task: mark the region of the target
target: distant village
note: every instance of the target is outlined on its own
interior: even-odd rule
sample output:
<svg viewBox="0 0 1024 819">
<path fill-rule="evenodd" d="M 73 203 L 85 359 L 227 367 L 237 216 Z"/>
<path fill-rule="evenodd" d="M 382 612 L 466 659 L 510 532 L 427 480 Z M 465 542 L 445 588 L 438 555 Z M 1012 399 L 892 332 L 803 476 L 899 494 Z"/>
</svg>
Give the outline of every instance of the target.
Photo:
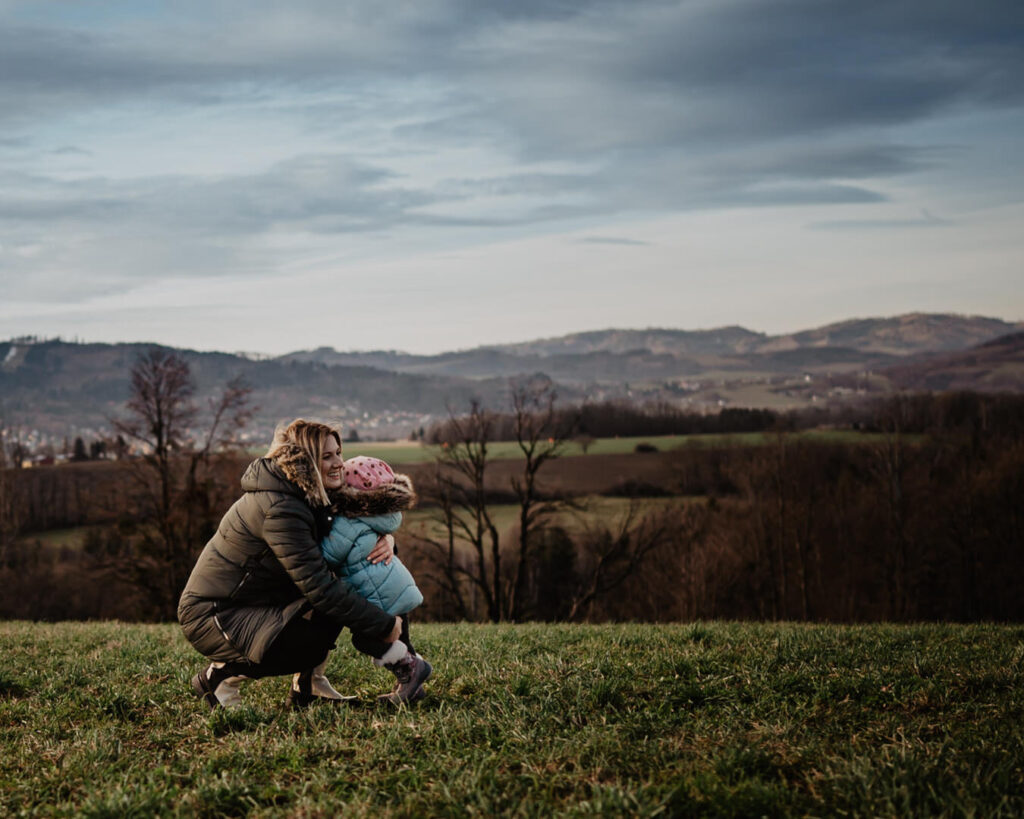
<svg viewBox="0 0 1024 819">
<path fill-rule="evenodd" d="M 25 468 L 83 461 L 116 460 L 141 456 L 146 452 L 137 442 L 126 441 L 109 427 L 72 427 L 67 435 L 56 435 L 26 426 L 0 426 L 0 439 L 5 463 L 9 466 Z M 343 415 L 337 415 L 328 419 L 341 429 L 346 442 L 410 439 L 421 440 L 432 423 L 441 419 L 433 415 L 401 411 L 355 413 L 351 411 Z M 273 424 L 258 420 L 236 432 L 235 443 L 240 449 L 255 451 L 265 448 L 273 437 Z M 190 437 L 199 438 L 200 430 L 189 430 Z"/>
</svg>

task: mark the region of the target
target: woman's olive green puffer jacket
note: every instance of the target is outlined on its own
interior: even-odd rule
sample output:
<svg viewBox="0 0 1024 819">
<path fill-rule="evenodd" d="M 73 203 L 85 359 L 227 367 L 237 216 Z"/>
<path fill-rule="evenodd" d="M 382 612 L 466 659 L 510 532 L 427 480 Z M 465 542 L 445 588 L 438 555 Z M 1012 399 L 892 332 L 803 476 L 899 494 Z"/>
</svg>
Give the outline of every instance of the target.
<svg viewBox="0 0 1024 819">
<path fill-rule="evenodd" d="M 334 575 L 324 561 L 319 544 L 327 511 L 320 508 L 314 464 L 296 447 L 273 460 L 264 458 L 253 461 L 242 477 L 243 496 L 227 511 L 217 530 L 200 555 L 181 596 L 177 616 L 188 640 L 203 655 L 213 661 L 259 663 L 270 644 L 293 617 L 312 609 L 357 632 L 383 640 L 393 628 L 394 618 L 356 593 Z"/>
</svg>

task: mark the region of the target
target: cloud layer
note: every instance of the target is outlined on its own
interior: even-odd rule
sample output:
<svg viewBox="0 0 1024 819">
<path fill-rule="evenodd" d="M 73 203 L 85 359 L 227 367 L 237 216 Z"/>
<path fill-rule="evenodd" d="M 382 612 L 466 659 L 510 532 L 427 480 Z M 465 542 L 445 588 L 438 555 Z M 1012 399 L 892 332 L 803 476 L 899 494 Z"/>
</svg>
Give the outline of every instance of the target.
<svg viewBox="0 0 1024 819">
<path fill-rule="evenodd" d="M 993 116 L 1020 123 L 1024 96 L 1024 6 L 999 0 L 859 0 L 524 2 L 444 0 L 387 3 L 298 0 L 283 6 L 237 1 L 170 4 L 5 2 L 0 9 L 0 285 L 9 302 L 62 301 L 131 288 L 166 277 L 275 276 L 289 265 L 451 251 L 470 244 L 604 225 L 657 215 L 741 207 L 886 205 L 910 189 L 932 192 L 931 201 L 907 201 L 908 219 L 885 214 L 813 220 L 817 227 L 942 227 L 958 215 L 912 216 L 942 199 L 945 175 L 961 168 L 958 184 L 986 206 L 986 181 L 969 174 L 970 161 L 986 148 Z M 610 238 L 588 234 L 583 242 L 644 246 L 615 227 Z"/>
</svg>

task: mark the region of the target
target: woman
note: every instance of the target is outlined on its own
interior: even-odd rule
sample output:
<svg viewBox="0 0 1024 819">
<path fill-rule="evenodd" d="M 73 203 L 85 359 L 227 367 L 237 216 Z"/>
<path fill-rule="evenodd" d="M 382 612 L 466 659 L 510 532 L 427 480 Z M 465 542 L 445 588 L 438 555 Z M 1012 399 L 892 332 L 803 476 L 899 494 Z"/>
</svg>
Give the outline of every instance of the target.
<svg viewBox="0 0 1024 819">
<path fill-rule="evenodd" d="M 298 708 L 317 700 L 345 702 L 323 674 L 328 654 L 343 627 L 372 640 L 394 643 L 401 633 L 402 619 L 388 614 L 337 580 L 324 561 L 318 544 L 331 527 L 327 490 L 340 488 L 343 482 L 340 433 L 328 425 L 299 419 L 277 432 L 267 455 L 251 463 L 242 477 L 243 496 L 231 507 L 199 557 L 179 601 L 178 619 L 189 642 L 212 663 L 192 679 L 193 691 L 212 708 L 241 704 L 238 687 L 242 679 L 293 674 L 290 703 Z M 390 535 L 380 538 L 369 558 L 374 562 L 391 561 L 394 543 Z"/>
</svg>

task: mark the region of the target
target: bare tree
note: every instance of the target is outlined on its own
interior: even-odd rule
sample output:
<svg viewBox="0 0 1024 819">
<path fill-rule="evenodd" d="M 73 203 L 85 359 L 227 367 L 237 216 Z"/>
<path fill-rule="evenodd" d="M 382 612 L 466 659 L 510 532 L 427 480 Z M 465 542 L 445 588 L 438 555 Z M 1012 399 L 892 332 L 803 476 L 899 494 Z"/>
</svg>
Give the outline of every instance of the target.
<svg viewBox="0 0 1024 819">
<path fill-rule="evenodd" d="M 23 431 L 20 426 L 8 426 L 5 419 L 4 407 L 0 403 L 0 469 L 20 469 L 23 465 L 23 461 L 31 454 L 27 446 L 22 439 Z"/>
<path fill-rule="evenodd" d="M 597 439 L 589 435 L 581 434 L 574 439 L 575 443 L 579 446 L 583 454 L 586 455 L 589 449 Z"/>
<path fill-rule="evenodd" d="M 171 466 L 171 454 L 183 448 L 188 440 L 189 428 L 195 419 L 196 411 L 193 401 L 194 388 L 188 363 L 176 353 L 153 349 L 140 355 L 131 372 L 131 396 L 125 406 L 131 415 L 126 419 L 115 419 L 112 426 L 119 434 L 144 446 L 144 461 L 157 482 L 143 481 L 145 487 L 155 487 L 155 496 L 151 498 L 156 525 L 165 543 L 170 544 L 176 539 L 172 526 L 172 500 L 175 476 Z"/>
<path fill-rule="evenodd" d="M 888 403 L 881 419 L 885 438 L 874 450 L 874 472 L 885 512 L 886 528 L 884 535 L 890 543 L 886 553 L 889 557 L 889 616 L 895 619 L 904 619 L 908 605 L 908 569 L 907 501 L 905 491 L 907 460 L 906 445 L 902 434 L 912 403 L 907 396 L 899 395 Z"/>
<path fill-rule="evenodd" d="M 441 439 L 435 475 L 435 492 L 439 510 L 437 521 L 446 533 L 442 539 L 424 534 L 422 539 L 436 559 L 432 578 L 450 598 L 461 616 L 474 617 L 479 607 L 475 601 L 481 600 L 489 621 L 522 620 L 529 612 L 528 588 L 533 544 L 558 504 L 541 496 L 537 480 L 540 469 L 562 452 L 572 428 L 572 415 L 555 412 L 555 396 L 548 384 L 512 385 L 512 415 L 502 416 L 487 410 L 474 400 L 467 415 L 459 417 L 449 410 L 449 419 L 437 433 Z M 522 469 L 510 479 L 510 487 L 518 505 L 518 528 L 513 542 L 503 543 L 490 509 L 487 481 L 490 447 L 501 421 L 523 454 Z"/>
<path fill-rule="evenodd" d="M 525 457 L 521 474 L 510 479 L 519 507 L 519 520 L 515 575 L 509 606 L 513 620 L 521 620 L 527 612 L 526 587 L 533 538 L 559 506 L 557 502 L 545 500 L 541 497 L 537 483 L 538 473 L 545 464 L 560 455 L 570 437 L 576 419 L 555 411 L 556 394 L 549 383 L 528 383 L 514 387 L 511 398 L 516 443 Z"/>
<path fill-rule="evenodd" d="M 426 544 L 436 555 L 436 569 L 428 568 L 424 575 L 436 583 L 455 607 L 457 615 L 464 620 L 472 619 L 474 607 L 467 598 L 464 587 L 464 580 L 472 581 L 472 574 L 460 553 L 456 536 L 457 526 L 456 519 L 457 515 L 454 488 L 448 476 L 443 474 L 439 464 L 435 471 L 435 485 L 437 489 L 439 512 L 439 520 L 446 532 L 446 537 L 443 541 L 420 534 L 420 541 Z M 477 549 L 477 554 L 482 554 L 482 547 Z"/>
<path fill-rule="evenodd" d="M 0 419 L 0 569 L 6 564 L 21 526 L 21 508 L 15 493 L 16 489 L 14 467 L 8 462 L 7 441 L 7 433 L 1 417 Z M 15 452 L 12 457 L 19 459 L 21 453 Z"/>
<path fill-rule="evenodd" d="M 577 587 L 571 601 L 568 614 L 568 620 L 585 619 L 596 601 L 620 588 L 630 577 L 641 573 L 648 559 L 671 538 L 676 542 L 695 540 L 706 517 L 705 510 L 690 506 L 682 509 L 658 510 L 641 515 L 641 504 L 634 500 L 630 504 L 626 512 L 613 528 L 603 522 L 586 524 L 578 540 L 582 566 Z M 680 585 L 691 582 L 690 578 L 679 577 Z"/>
<path fill-rule="evenodd" d="M 487 504 L 486 480 L 488 461 L 488 448 L 494 429 L 494 415 L 482 407 L 478 401 L 472 401 L 469 415 L 457 417 L 450 411 L 446 439 L 442 442 L 435 475 L 441 519 L 447 533 L 444 542 L 427 536 L 424 540 L 439 557 L 440 575 L 435 578 L 452 597 L 459 611 L 468 614 L 473 611 L 472 596 L 479 594 L 483 599 L 488 619 L 496 623 L 507 616 L 506 591 L 502 567 L 500 538 Z M 464 561 L 460 553 L 460 541 L 467 542 L 472 551 L 472 560 Z"/>
<path fill-rule="evenodd" d="M 216 489 L 210 473 L 212 455 L 228 448 L 253 414 L 248 404 L 251 390 L 238 378 L 228 383 L 219 397 L 209 402 L 205 432 L 196 432 L 200 412 L 193 401 L 194 385 L 188 363 L 177 353 L 154 349 L 141 355 L 132 368 L 128 417 L 111 421 L 118 435 L 143 447 L 143 456 L 133 463 L 141 498 L 142 537 L 136 554 L 116 556 L 107 567 L 121 575 L 128 575 L 148 593 L 156 616 L 173 617 L 177 598 L 191 568 L 195 551 L 202 546 L 214 510 Z"/>
</svg>

